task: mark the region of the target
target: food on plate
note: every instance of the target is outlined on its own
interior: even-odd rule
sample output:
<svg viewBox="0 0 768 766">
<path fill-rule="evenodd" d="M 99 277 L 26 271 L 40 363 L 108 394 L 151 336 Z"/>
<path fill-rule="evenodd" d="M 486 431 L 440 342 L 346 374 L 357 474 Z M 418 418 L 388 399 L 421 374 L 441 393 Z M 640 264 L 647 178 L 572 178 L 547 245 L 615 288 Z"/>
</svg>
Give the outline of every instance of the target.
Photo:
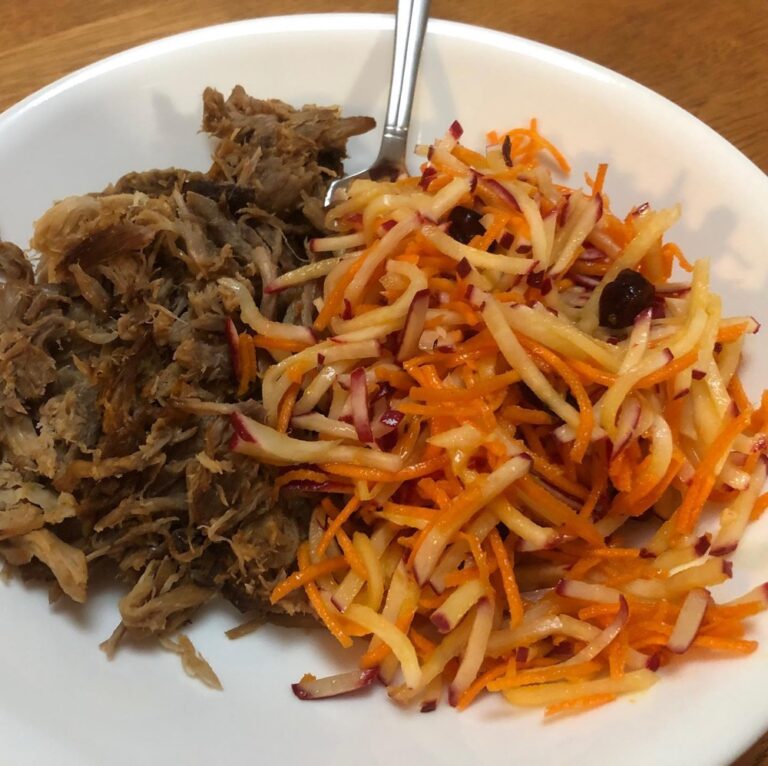
<svg viewBox="0 0 768 766">
<path fill-rule="evenodd" d="M 461 145 L 459 124 L 427 149 L 421 175 L 392 182 L 357 181 L 326 218 L 331 235 L 311 240 L 312 261 L 265 284 L 270 297 L 301 285 L 318 285 L 312 321 L 268 322 L 242 284 L 221 280 L 239 305 L 240 331 L 230 324 L 231 347 L 241 392 L 260 383 L 263 408 L 255 417 L 244 409 L 231 412 L 233 454 L 281 468 L 274 492 L 313 500 L 308 537 L 298 548 L 296 571 L 277 584 L 270 597 L 276 605 L 302 592 L 327 628 L 345 648 L 360 636 L 368 642 L 358 670 L 321 680 L 308 675 L 292 688 L 301 699 L 319 699 L 370 686 L 373 669 L 393 699 L 433 711 L 442 695 L 462 709 L 483 692 L 500 692 L 515 706 L 544 706 L 548 715 L 588 709 L 652 686 L 668 663 L 705 652 L 738 656 L 755 650 L 744 620 L 766 608 L 768 593 L 763 585 L 733 601 L 716 600 L 714 588 L 732 577 L 731 556 L 749 525 L 766 508 L 768 393 L 753 407 L 742 386 L 738 372 L 744 341 L 759 328 L 753 317 L 728 318 L 710 284 L 707 260 L 689 263 L 676 245 L 662 240 L 681 212 L 641 205 L 618 218 L 605 191 L 605 165 L 580 189 L 563 185 L 550 169 L 569 170 L 564 157 L 540 133 L 535 121 L 527 128 L 489 136 L 484 154 Z"/>
<path fill-rule="evenodd" d="M 227 99 L 211 88 L 205 91 L 203 127 L 215 140 L 212 167 L 205 173 L 173 169 L 128 174 L 103 192 L 66 198 L 57 203 L 36 222 L 32 244 L 36 267 L 15 244 L 0 244 L 0 266 L 6 282 L 0 286 L 0 447 L 0 556 L 27 577 L 53 580 L 51 595 L 85 601 L 91 572 L 99 566 L 111 567 L 131 588 L 120 602 L 121 623 L 106 648 L 112 652 L 124 633 L 161 635 L 166 647 L 181 654 L 187 667 L 211 683 L 187 639 L 169 637 L 202 604 L 218 593 L 243 610 L 268 607 L 272 584 L 295 559 L 298 544 L 306 535 L 309 510 L 305 498 L 272 496 L 274 472 L 228 450 L 230 428 L 225 416 L 234 410 L 258 418 L 261 404 L 233 391 L 225 328 L 232 291 L 219 285 L 225 278 L 254 296 L 266 321 L 310 319 L 310 308 L 302 288 L 280 295 L 263 293 L 261 286 L 302 262 L 304 238 L 316 234 L 328 178 L 341 171 L 347 138 L 371 129 L 371 118 L 341 117 L 337 109 L 309 106 L 296 110 L 279 101 L 256 100 L 237 87 Z M 284 613 L 307 611 L 302 600 L 286 601 Z"/>
</svg>

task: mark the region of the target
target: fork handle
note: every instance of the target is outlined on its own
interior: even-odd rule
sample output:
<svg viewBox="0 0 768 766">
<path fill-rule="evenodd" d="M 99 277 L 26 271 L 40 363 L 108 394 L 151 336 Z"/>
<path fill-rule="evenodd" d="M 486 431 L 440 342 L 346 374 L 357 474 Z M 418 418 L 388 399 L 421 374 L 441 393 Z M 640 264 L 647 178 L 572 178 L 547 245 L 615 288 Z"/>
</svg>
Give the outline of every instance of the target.
<svg viewBox="0 0 768 766">
<path fill-rule="evenodd" d="M 408 131 L 422 45 L 428 20 L 430 0 L 398 0 L 395 27 L 395 43 L 389 99 L 379 159 L 397 163 L 405 160 Z"/>
</svg>

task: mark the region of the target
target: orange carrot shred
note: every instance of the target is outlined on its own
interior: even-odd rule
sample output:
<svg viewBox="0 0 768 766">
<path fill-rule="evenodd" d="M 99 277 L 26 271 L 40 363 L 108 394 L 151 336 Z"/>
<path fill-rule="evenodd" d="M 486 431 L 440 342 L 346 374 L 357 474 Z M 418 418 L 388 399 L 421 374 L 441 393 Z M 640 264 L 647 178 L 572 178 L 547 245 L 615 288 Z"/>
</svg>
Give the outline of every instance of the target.
<svg viewBox="0 0 768 766">
<path fill-rule="evenodd" d="M 366 255 L 361 255 L 353 261 L 340 278 L 331 293 L 326 300 L 313 325 L 313 329 L 317 331 L 323 330 L 326 328 L 332 317 L 340 313 L 343 303 L 344 294 L 355 276 L 359 271 L 365 261 Z"/>
<path fill-rule="evenodd" d="M 572 713 L 587 710 L 613 702 L 617 698 L 616 694 L 605 693 L 601 694 L 586 695 L 582 697 L 557 703 L 547 706 L 544 716 L 548 717 L 567 712 Z"/>
<path fill-rule="evenodd" d="M 752 412 L 749 408 L 727 423 L 710 446 L 697 468 L 691 483 L 690 488 L 676 514 L 676 527 L 678 531 L 685 533 L 691 532 L 706 501 L 714 485 L 716 479 L 715 470 L 718 463 L 729 448 L 734 439 L 739 435 L 751 419 Z"/>
<path fill-rule="evenodd" d="M 275 587 L 270 596 L 270 601 L 273 605 L 277 603 L 294 590 L 303 586 L 307 583 L 314 581 L 317 577 L 337 571 L 349 567 L 343 556 L 339 556 L 331 559 L 327 559 L 316 564 L 307 564 L 306 566 L 300 567 L 299 571 L 289 576 Z"/>
<path fill-rule="evenodd" d="M 318 544 L 315 556 L 322 557 L 325 553 L 329 545 L 343 525 L 360 506 L 360 499 L 354 494 L 344 507 L 329 524 L 325 530 Z"/>
<path fill-rule="evenodd" d="M 294 406 L 298 397 L 299 389 L 298 384 L 294 383 L 288 388 L 281 401 L 278 411 L 278 415 L 277 430 L 282 433 L 287 432 L 293 412 Z"/>
</svg>

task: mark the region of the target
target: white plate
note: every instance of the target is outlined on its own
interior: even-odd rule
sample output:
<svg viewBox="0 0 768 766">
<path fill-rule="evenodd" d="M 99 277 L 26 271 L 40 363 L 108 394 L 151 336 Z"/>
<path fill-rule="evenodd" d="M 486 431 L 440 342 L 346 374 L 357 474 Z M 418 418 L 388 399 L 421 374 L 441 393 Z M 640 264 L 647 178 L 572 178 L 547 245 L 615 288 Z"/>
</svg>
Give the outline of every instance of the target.
<svg viewBox="0 0 768 766">
<path fill-rule="evenodd" d="M 543 724 L 540 712 L 518 712 L 491 698 L 460 715 L 447 708 L 426 716 L 390 705 L 382 692 L 354 699 L 303 704 L 294 698 L 288 685 L 306 671 L 323 672 L 343 665 L 339 654 L 320 632 L 265 629 L 234 643 L 222 635 L 236 620 L 233 611 L 220 604 L 199 617 L 190 634 L 221 676 L 226 691 L 214 693 L 183 675 L 177 658 L 163 652 L 126 649 L 110 664 L 96 647 L 117 623 L 116 591 L 99 589 L 86 607 L 48 606 L 44 589 L 14 583 L 0 591 L 0 737 L 4 762 L 15 764 L 95 765 L 248 763 L 423 764 L 514 763 L 555 764 L 726 764 L 768 727 L 768 619 L 758 619 L 753 632 L 764 644 L 751 658 L 705 661 L 662 671 L 663 681 L 646 694 L 553 724 Z M 200 134 L 201 92 L 208 83 L 226 91 L 241 82 L 252 94 L 295 102 L 340 103 L 347 113 L 383 114 L 391 51 L 391 17 L 329 14 L 266 19 L 211 28 L 156 42 L 110 58 L 46 88 L 0 116 L 0 235 L 25 243 L 33 220 L 57 197 L 98 189 L 128 170 L 169 166 L 206 168 L 209 146 Z M 457 117 L 464 125 L 466 143 L 482 146 L 485 130 L 515 126 L 533 116 L 573 161 L 575 183 L 601 160 L 610 163 L 607 189 L 618 212 L 647 200 L 660 207 L 681 200 L 685 215 L 672 234 L 690 257 L 711 256 L 716 283 L 730 312 L 767 318 L 764 297 L 768 273 L 768 180 L 758 169 L 706 126 L 661 97 L 614 73 L 556 50 L 491 31 L 436 20 L 430 25 L 414 112 L 412 140 L 427 143 Z M 737 558 L 734 591 L 768 579 L 768 522 L 753 528 Z M 752 340 L 747 380 L 753 395 L 768 376 L 766 358 L 754 358 L 761 341 Z M 352 141 L 350 169 L 362 167 L 374 155 L 377 135 Z"/>
</svg>

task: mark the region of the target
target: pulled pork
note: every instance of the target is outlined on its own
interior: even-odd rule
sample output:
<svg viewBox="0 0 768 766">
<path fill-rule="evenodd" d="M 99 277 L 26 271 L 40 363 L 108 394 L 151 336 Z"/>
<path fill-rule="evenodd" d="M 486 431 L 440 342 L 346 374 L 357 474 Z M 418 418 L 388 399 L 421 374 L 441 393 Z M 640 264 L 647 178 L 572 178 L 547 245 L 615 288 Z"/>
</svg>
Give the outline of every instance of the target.
<svg viewBox="0 0 768 766">
<path fill-rule="evenodd" d="M 51 579 L 54 589 L 81 603 L 86 597 L 90 570 L 109 561 L 131 588 L 119 604 L 122 621 L 111 642 L 128 632 L 166 635 L 183 624 L 200 605 L 219 593 L 242 609 L 268 608 L 268 593 L 294 561 L 297 545 L 306 534 L 308 512 L 302 500 L 276 500 L 271 493 L 271 470 L 228 451 L 229 425 L 225 415 L 234 407 L 234 385 L 224 331 L 229 306 L 216 281 L 225 276 L 245 283 L 269 318 L 310 314 L 310 295 L 262 296 L 261 285 L 295 265 L 317 223 L 328 178 L 340 171 L 347 138 L 371 129 L 371 118 L 341 118 L 336 110 L 311 106 L 296 110 L 279 101 L 257 101 L 237 86 L 228 99 L 210 88 L 204 94 L 204 128 L 216 139 L 213 164 L 207 174 L 173 169 L 130 174 L 101 193 L 63 199 L 37 222 L 31 248 L 40 256 L 36 274 L 21 249 L 9 243 L 0 243 L 0 372 L 0 556 L 28 577 Z M 253 416 L 259 417 L 258 389 L 236 405 Z M 299 597 L 280 602 L 289 614 L 307 610 Z M 186 647 L 178 642 L 172 648 L 195 660 Z"/>
</svg>

